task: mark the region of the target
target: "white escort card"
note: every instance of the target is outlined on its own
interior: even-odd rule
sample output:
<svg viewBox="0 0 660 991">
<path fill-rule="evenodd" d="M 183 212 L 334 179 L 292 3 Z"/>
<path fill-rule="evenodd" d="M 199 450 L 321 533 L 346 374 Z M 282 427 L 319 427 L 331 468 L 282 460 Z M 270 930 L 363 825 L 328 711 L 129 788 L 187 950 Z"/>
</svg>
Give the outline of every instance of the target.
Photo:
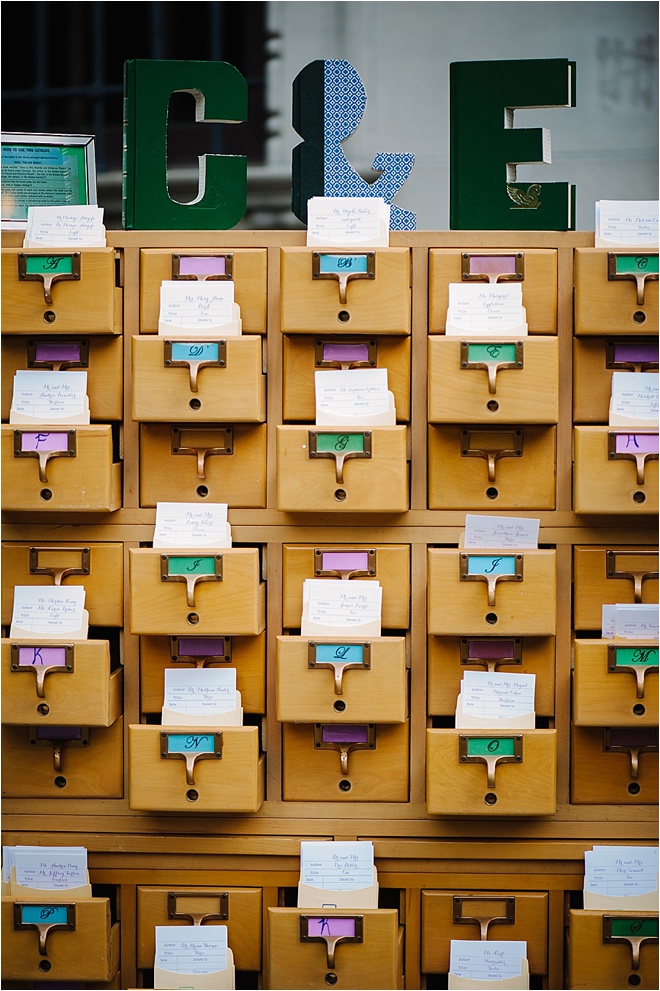
<svg viewBox="0 0 660 991">
<path fill-rule="evenodd" d="M 658 847 L 634 846 L 596 846 L 585 852 L 584 909 L 617 909 L 622 911 L 639 910 L 657 911 L 658 877 Z"/>
<path fill-rule="evenodd" d="M 657 604 L 636 603 L 638 604 L 602 604 L 602 617 L 601 636 L 605 639 L 620 638 L 638 640 L 657 640 L 659 635 L 659 608 Z"/>
<path fill-rule="evenodd" d="M 192 926 L 155 926 L 154 989 L 177 989 L 184 988 L 221 990 L 235 987 L 235 979 L 233 955 L 228 946 L 228 928 L 224 925 L 214 925 Z"/>
<path fill-rule="evenodd" d="M 159 502 L 156 507 L 156 519 L 153 540 L 153 548 L 190 548 L 201 547 L 228 548 L 232 547 L 231 527 L 227 521 L 227 504 L 211 503 L 207 504 Z"/>
<path fill-rule="evenodd" d="M 42 893 L 46 893 L 49 900 L 65 900 L 74 897 L 91 897 L 91 890 L 87 868 L 87 850 L 83 847 L 15 846 L 17 847 L 3 847 L 3 882 L 8 876 L 9 894 L 28 899 L 39 897 Z"/>
<path fill-rule="evenodd" d="M 195 337 L 232 336 L 241 336 L 242 328 L 239 305 L 234 302 L 234 281 L 171 281 L 162 281 L 160 289 L 160 303 L 158 335 L 163 336 Z"/>
<path fill-rule="evenodd" d="M 489 284 L 474 282 L 470 283 L 449 283 L 449 305 L 447 315 L 446 336 L 527 336 L 526 312 L 522 302 L 522 286 L 517 283 L 501 283 Z"/>
<path fill-rule="evenodd" d="M 659 376 L 655 373 L 615 372 L 612 376 L 612 389 L 609 414 L 609 426 L 657 427 L 659 414 Z"/>
<path fill-rule="evenodd" d="M 42 636 L 52 639 L 88 639 L 89 612 L 84 608 L 86 591 L 83 586 L 61 585 L 52 587 L 44 586 L 15 586 L 10 637 L 17 640 Z"/>
<path fill-rule="evenodd" d="M 358 246 L 389 247 L 390 206 L 380 197 L 311 197 L 307 203 L 307 246 L 353 247 Z"/>
<path fill-rule="evenodd" d="M 161 721 L 163 725 L 193 725 L 205 726 L 242 725 L 241 693 L 236 690 L 236 668 L 208 667 L 190 669 L 165 669 L 164 698 Z"/>
<path fill-rule="evenodd" d="M 340 634 L 357 637 L 381 635 L 382 589 L 378 581 L 353 579 L 348 580 L 306 579 L 303 584 L 303 602 L 301 628 L 301 636 L 336 635 Z"/>
<path fill-rule="evenodd" d="M 311 841 L 301 843 L 301 862 L 298 898 L 298 907 L 378 908 L 378 894 L 377 873 L 374 864 L 373 842 L 367 841 Z"/>
<path fill-rule="evenodd" d="M 643 248 L 648 249 L 658 248 L 659 240 L 659 201 L 636 201 L 602 200 L 595 203 L 595 247 Z"/>
<path fill-rule="evenodd" d="M 14 376 L 10 420 L 12 424 L 26 423 L 30 424 L 37 423 L 50 425 L 67 424 L 90 424 L 89 400 L 87 394 L 87 371 L 18 370 Z"/>
<path fill-rule="evenodd" d="M 489 939 L 484 941 L 472 940 L 452 940 L 450 942 L 450 969 L 448 985 L 449 989 L 458 988 L 529 988 L 529 972 L 526 941 Z"/>
<path fill-rule="evenodd" d="M 535 518 L 523 518 L 473 515 L 467 513 L 465 529 L 461 546 L 467 549 L 511 548 L 522 549 L 537 549 L 540 520 Z"/>
<path fill-rule="evenodd" d="M 63 205 L 61 206 L 36 206 L 28 207 L 27 223 L 23 247 L 27 248 L 106 247 L 106 232 L 103 222 L 104 208 L 94 205 Z"/>
<path fill-rule="evenodd" d="M 499 672 L 466 671 L 463 675 L 456 707 L 455 724 L 456 728 L 493 728 L 502 726 L 535 729 L 534 697 L 535 693 L 535 675 Z"/>
<path fill-rule="evenodd" d="M 364 369 L 321 371 L 315 371 L 316 415 L 316 425 L 322 426 L 337 425 L 343 426 L 372 425 L 396 425 L 396 417 L 393 393 L 388 390 L 388 373 L 385 369 Z"/>
</svg>

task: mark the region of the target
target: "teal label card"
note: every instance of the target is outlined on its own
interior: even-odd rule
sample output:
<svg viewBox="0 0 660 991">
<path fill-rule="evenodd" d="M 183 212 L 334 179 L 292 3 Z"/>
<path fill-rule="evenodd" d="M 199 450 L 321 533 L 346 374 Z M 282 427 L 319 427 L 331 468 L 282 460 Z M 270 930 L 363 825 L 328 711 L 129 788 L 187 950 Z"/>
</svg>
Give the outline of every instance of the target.
<svg viewBox="0 0 660 991">
<path fill-rule="evenodd" d="M 168 575 L 210 575 L 215 574 L 215 557 L 211 556 L 207 557 L 170 557 L 168 560 Z"/>
<path fill-rule="evenodd" d="M 513 737 L 494 738 L 478 737 L 468 738 L 467 745 L 467 756 L 515 756 L 515 742 Z"/>
<path fill-rule="evenodd" d="M 516 571 L 516 565 L 515 556 L 491 556 L 471 555 L 468 559 L 468 575 L 514 575 Z"/>
<path fill-rule="evenodd" d="M 367 255 L 346 255 L 342 256 L 321 254 L 320 259 L 320 273 L 331 273 L 344 274 L 348 272 L 353 273 L 367 273 Z"/>
<path fill-rule="evenodd" d="M 218 342 L 203 343 L 199 342 L 173 342 L 171 353 L 173 361 L 218 361 L 219 355 Z"/>
<path fill-rule="evenodd" d="M 215 745 L 214 734 L 194 734 L 187 733 L 183 734 L 167 734 L 167 753 L 213 753 L 215 749 Z"/>
</svg>

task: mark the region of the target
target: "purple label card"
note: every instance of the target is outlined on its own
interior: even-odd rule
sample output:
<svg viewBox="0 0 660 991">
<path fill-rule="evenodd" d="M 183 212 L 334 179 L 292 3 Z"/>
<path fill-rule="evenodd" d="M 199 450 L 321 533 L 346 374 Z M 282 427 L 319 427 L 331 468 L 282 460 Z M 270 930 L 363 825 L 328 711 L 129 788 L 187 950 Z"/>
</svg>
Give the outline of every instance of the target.
<svg viewBox="0 0 660 991">
<path fill-rule="evenodd" d="M 65 647 L 38 645 L 20 646 L 18 652 L 18 663 L 19 667 L 30 667 L 41 666 L 45 667 L 66 666 L 67 662 L 67 652 Z"/>
<path fill-rule="evenodd" d="M 226 256 L 180 256 L 179 261 L 179 274 L 182 276 L 192 276 L 206 278 L 213 276 L 227 276 Z"/>
<path fill-rule="evenodd" d="M 354 572 L 358 571 L 369 572 L 369 555 L 368 551 L 351 551 L 341 552 L 334 551 L 330 552 L 323 552 L 321 556 L 322 560 L 322 571 Z"/>
<path fill-rule="evenodd" d="M 323 343 L 323 361 L 329 361 L 344 362 L 344 363 L 361 361 L 366 363 L 369 359 L 369 348 L 367 343 Z"/>
<path fill-rule="evenodd" d="M 368 729 L 366 725 L 360 726 L 353 726 L 329 725 L 322 727 L 322 741 L 325 743 L 350 744 L 362 743 L 366 744 L 368 739 Z"/>
<path fill-rule="evenodd" d="M 188 637 L 186 638 L 177 638 L 175 649 L 178 657 L 224 657 L 228 646 L 223 637 L 202 637 L 198 638 Z"/>
<path fill-rule="evenodd" d="M 659 348 L 657 340 L 652 339 L 648 341 L 615 341 L 613 346 L 614 358 L 614 363 L 658 363 L 659 353 Z"/>
<path fill-rule="evenodd" d="M 487 640 L 472 640 L 468 642 L 467 659 L 497 660 L 514 659 L 515 654 L 514 647 L 514 641 L 510 640 L 505 641 L 493 639 Z"/>
<path fill-rule="evenodd" d="M 356 918 L 331 917 L 307 918 L 307 936 L 312 937 L 338 936 L 349 937 L 355 937 L 356 933 Z"/>
<path fill-rule="evenodd" d="M 630 454 L 651 453 L 659 454 L 659 449 L 658 434 L 634 433 L 629 434 L 616 434 L 616 454 L 626 453 Z"/>
<path fill-rule="evenodd" d="M 68 342 L 67 341 L 57 342 L 44 341 L 42 342 L 36 342 L 34 350 L 34 360 L 38 362 L 48 363 L 67 362 L 80 362 L 82 358 L 82 347 L 81 343 L 76 341 Z"/>
<path fill-rule="evenodd" d="M 515 274 L 516 270 L 516 255 L 497 256 L 485 255 L 481 256 L 471 256 L 469 259 L 469 269 L 470 275 L 485 275 L 489 276 L 505 274 Z"/>
<path fill-rule="evenodd" d="M 21 432 L 21 452 L 33 451 L 65 452 L 69 450 L 69 436 L 68 432 Z"/>
</svg>

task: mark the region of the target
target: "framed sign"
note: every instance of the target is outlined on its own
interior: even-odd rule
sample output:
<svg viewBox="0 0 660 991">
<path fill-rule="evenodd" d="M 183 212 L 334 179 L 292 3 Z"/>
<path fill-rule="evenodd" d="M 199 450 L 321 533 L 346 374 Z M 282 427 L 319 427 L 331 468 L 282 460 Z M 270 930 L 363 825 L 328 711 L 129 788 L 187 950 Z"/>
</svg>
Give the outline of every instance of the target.
<svg viewBox="0 0 660 991">
<path fill-rule="evenodd" d="M 1 219 L 4 227 L 20 227 L 26 225 L 29 206 L 89 205 L 97 203 L 96 188 L 95 137 L 90 135 L 70 135 L 1 132 Z"/>
</svg>

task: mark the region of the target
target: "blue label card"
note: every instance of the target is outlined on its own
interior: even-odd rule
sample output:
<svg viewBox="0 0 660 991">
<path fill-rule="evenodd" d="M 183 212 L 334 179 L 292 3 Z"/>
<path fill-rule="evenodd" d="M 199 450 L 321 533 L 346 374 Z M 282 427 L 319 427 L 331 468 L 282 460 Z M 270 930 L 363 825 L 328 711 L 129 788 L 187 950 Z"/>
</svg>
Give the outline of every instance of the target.
<svg viewBox="0 0 660 991">
<path fill-rule="evenodd" d="M 25 904 L 21 906 L 21 923 L 26 924 L 68 924 L 68 909 L 66 904 Z"/>
<path fill-rule="evenodd" d="M 514 575 L 516 571 L 516 561 L 515 556 L 511 555 L 503 556 L 492 556 L 470 555 L 468 559 L 468 575 Z"/>
<path fill-rule="evenodd" d="M 347 272 L 352 273 L 362 273 L 367 272 L 367 255 L 337 255 L 321 254 L 319 262 L 321 273 L 334 273 L 343 274 Z"/>
<path fill-rule="evenodd" d="M 172 360 L 179 361 L 218 361 L 219 351 L 217 342 L 206 343 L 196 342 L 187 343 L 185 342 L 172 342 Z"/>
<path fill-rule="evenodd" d="M 196 734 L 185 733 L 181 734 L 167 734 L 167 753 L 213 753 L 215 750 L 215 743 L 214 734 Z"/>
<path fill-rule="evenodd" d="M 362 644 L 316 644 L 316 660 L 320 663 L 326 662 L 341 661 L 348 663 L 362 663 L 364 649 Z"/>
</svg>

